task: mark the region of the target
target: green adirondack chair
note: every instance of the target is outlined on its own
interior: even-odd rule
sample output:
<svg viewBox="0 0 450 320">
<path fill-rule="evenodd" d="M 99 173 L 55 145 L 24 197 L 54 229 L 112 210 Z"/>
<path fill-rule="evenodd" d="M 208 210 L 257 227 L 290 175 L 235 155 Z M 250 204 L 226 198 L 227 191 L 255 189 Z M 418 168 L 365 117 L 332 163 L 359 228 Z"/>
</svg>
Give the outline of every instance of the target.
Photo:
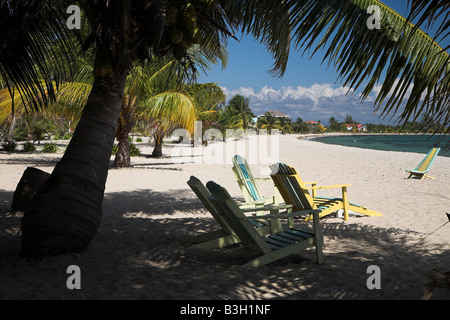
<svg viewBox="0 0 450 320">
<path fill-rule="evenodd" d="M 220 248 L 235 244 L 240 242 L 240 240 L 233 230 L 223 218 L 209 199 L 210 193 L 204 185 L 198 178 L 191 176 L 189 181 L 187 183 L 205 207 L 211 214 L 219 225 L 219 229 L 184 239 L 181 243 L 192 244 L 193 247 L 207 249 Z M 275 219 L 269 219 L 259 220 L 251 219 L 250 222 L 259 233 L 263 235 L 280 229 L 279 221 Z M 287 213 L 292 211 L 292 205 L 278 205 L 265 208 L 275 215 L 284 209 Z M 262 209 L 252 208 L 246 208 L 245 211 L 251 213 Z"/>
<path fill-rule="evenodd" d="M 323 254 L 322 250 L 323 242 L 323 236 L 319 219 L 319 214 L 320 210 L 311 210 L 303 212 L 293 212 L 275 215 L 271 214 L 247 217 L 244 212 L 236 203 L 225 189 L 216 183 L 209 181 L 206 186 L 212 195 L 209 198 L 220 214 L 235 233 L 240 239 L 244 247 L 238 250 L 240 255 L 250 260 L 245 263 L 244 266 L 259 267 L 291 255 L 296 254 L 310 247 L 316 247 L 317 264 L 323 264 Z M 251 219 L 288 219 L 287 228 L 281 231 L 262 236 L 249 221 Z M 314 217 L 313 222 L 313 230 L 298 229 L 294 227 L 293 218 L 303 217 L 310 214 Z"/>
<path fill-rule="evenodd" d="M 320 210 L 319 218 L 321 218 L 332 213 L 342 210 L 343 214 L 344 220 L 349 220 L 349 211 L 369 216 L 382 216 L 381 213 L 371 210 L 364 206 L 353 203 L 348 201 L 347 190 L 350 184 L 343 184 L 327 186 L 317 186 L 315 181 L 311 187 L 307 187 L 300 177 L 295 168 L 283 163 L 276 163 L 270 166 L 272 170 L 271 176 L 286 204 L 293 204 L 293 211 L 298 211 L 316 209 Z M 343 198 L 318 197 L 315 193 L 316 190 L 325 189 L 331 189 L 334 188 L 341 189 Z M 312 190 L 312 196 L 307 190 Z M 309 216 L 306 221 L 312 220 Z"/>
<path fill-rule="evenodd" d="M 440 150 L 440 148 L 432 148 L 429 152 L 420 163 L 419 163 L 415 169 L 409 170 L 404 170 L 409 173 L 408 179 L 412 176 L 418 176 L 422 179 L 426 178 L 435 179 L 435 178 L 428 175 L 428 172 L 431 166 L 434 161 Z"/>
<path fill-rule="evenodd" d="M 237 182 L 247 204 L 254 205 L 279 204 L 279 193 L 274 186 L 274 193 L 273 197 L 264 197 L 260 191 L 256 181 L 271 181 L 271 177 L 263 178 L 255 178 L 245 158 L 239 155 L 235 155 L 232 159 L 233 166 L 232 170 L 236 178 Z"/>
</svg>

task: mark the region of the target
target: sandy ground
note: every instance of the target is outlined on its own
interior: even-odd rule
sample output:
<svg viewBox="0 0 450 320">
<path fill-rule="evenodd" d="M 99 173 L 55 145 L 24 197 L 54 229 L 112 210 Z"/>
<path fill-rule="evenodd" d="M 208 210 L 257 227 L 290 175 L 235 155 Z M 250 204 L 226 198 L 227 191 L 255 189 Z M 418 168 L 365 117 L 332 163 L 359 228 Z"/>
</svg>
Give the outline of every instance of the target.
<svg viewBox="0 0 450 320">
<path fill-rule="evenodd" d="M 246 261 L 230 257 L 232 249 L 196 250 L 180 243 L 184 238 L 217 228 L 217 224 L 185 182 L 193 175 L 205 182 L 212 180 L 222 185 L 238 200 L 243 199 L 231 169 L 230 159 L 237 152 L 249 159 L 255 155 L 255 144 L 247 139 L 242 150 L 236 143 L 214 143 L 202 149 L 202 154 L 189 159 L 181 157 L 193 151 L 187 146 L 164 145 L 165 158 L 157 159 L 146 157 L 152 150 L 151 145 L 144 143 L 139 145 L 144 156 L 132 158 L 132 168 L 109 171 L 104 202 L 102 223 L 91 245 L 81 253 L 36 260 L 19 257 L 21 212 L 11 214 L 12 195 L 24 171 L 29 165 L 50 172 L 61 155 L 10 153 L 0 151 L 0 299 L 222 299 L 421 299 L 431 270 L 450 271 L 450 223 L 435 231 L 447 221 L 446 212 L 450 212 L 450 158 L 438 156 L 430 171 L 435 180 L 408 179 L 405 170 L 414 168 L 424 156 L 423 154 L 379 151 L 322 144 L 293 135 L 279 137 L 257 151 L 258 157 L 249 161 L 255 176 L 267 176 L 269 162 L 278 160 L 294 166 L 305 181 L 316 181 L 321 185 L 349 183 L 349 200 L 382 213 L 383 217 L 352 217 L 347 221 L 334 217 L 322 220 L 325 243 L 325 264 L 318 266 L 315 261 L 314 249 L 306 250 L 290 258 L 255 269 L 240 266 Z M 69 290 L 65 284 L 71 274 L 66 272 L 69 265 L 78 265 L 81 272 L 81 290 Z M 372 275 L 367 269 L 372 265 L 379 266 L 381 289 L 368 289 L 367 282 Z M 431 299 L 450 299 L 450 290 L 436 288 Z M 272 196 L 274 186 L 269 182 L 260 182 L 263 195 Z M 340 196 L 340 190 L 328 190 L 318 195 Z M 272 158 L 267 157 L 266 149 L 273 150 Z"/>
</svg>

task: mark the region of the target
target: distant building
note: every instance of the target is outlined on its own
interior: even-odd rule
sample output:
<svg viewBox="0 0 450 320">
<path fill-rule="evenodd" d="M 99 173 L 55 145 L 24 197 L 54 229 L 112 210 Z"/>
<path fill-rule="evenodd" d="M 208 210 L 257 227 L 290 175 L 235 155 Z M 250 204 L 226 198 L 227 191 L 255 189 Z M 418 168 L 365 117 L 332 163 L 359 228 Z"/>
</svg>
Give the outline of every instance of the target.
<svg viewBox="0 0 450 320">
<path fill-rule="evenodd" d="M 365 125 L 360 124 L 356 124 L 355 127 L 356 125 L 356 130 L 359 132 L 363 132 L 367 131 L 367 129 Z M 352 124 L 347 124 L 347 129 L 348 131 L 352 131 L 353 130 L 353 126 L 355 126 Z"/>
<path fill-rule="evenodd" d="M 317 125 L 321 122 L 315 121 L 305 121 L 306 124 L 313 125 Z"/>
<path fill-rule="evenodd" d="M 290 119 L 292 118 L 288 115 L 280 111 L 274 110 L 269 110 L 271 111 L 266 111 L 268 112 L 274 117 L 279 118 L 283 118 Z M 265 113 L 257 116 L 257 118 L 266 116 L 265 115 Z"/>
</svg>

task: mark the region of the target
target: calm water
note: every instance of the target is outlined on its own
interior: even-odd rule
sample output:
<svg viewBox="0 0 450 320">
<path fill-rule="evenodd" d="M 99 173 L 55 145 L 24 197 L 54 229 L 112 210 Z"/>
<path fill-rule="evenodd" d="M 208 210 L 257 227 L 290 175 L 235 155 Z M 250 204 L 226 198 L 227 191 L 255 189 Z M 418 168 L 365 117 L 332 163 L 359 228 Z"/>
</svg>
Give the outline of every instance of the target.
<svg viewBox="0 0 450 320">
<path fill-rule="evenodd" d="M 381 135 L 359 134 L 354 135 L 336 136 L 318 137 L 313 140 L 324 143 L 355 147 L 372 149 L 390 151 L 410 152 L 427 154 L 432 147 L 441 147 L 439 154 L 439 156 L 443 156 L 450 157 L 450 135 L 442 136 L 434 135 L 436 136 L 418 134 L 418 135 L 411 134 L 391 135 Z"/>
</svg>

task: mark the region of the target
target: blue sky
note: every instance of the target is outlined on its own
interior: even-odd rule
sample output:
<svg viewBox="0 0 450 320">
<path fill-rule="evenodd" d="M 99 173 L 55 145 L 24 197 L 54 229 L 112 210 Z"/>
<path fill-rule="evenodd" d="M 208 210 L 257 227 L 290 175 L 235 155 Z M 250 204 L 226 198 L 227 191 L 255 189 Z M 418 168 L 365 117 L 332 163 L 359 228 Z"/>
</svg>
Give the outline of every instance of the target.
<svg viewBox="0 0 450 320">
<path fill-rule="evenodd" d="M 239 41 L 229 39 L 227 49 L 229 53 L 228 63 L 224 71 L 219 65 L 198 80 L 202 82 L 214 82 L 222 86 L 227 97 L 227 101 L 236 94 L 240 94 L 250 99 L 250 107 L 257 116 L 269 110 L 279 110 L 291 116 L 294 120 L 300 117 L 303 121 L 314 120 L 320 120 L 326 125 L 331 117 L 335 117 L 338 121 L 343 121 L 347 113 L 351 114 L 353 119 L 362 123 L 389 123 L 390 118 L 380 118 L 380 114 L 374 114 L 373 94 L 363 103 L 357 93 L 347 93 L 349 88 L 343 88 L 335 68 L 332 64 L 328 67 L 327 62 L 322 63 L 323 52 L 319 52 L 312 58 L 307 54 L 302 56 L 301 53 L 292 50 L 285 75 L 281 79 L 272 76 L 269 72 L 274 61 L 262 45 L 256 43 L 251 36 L 244 36 Z M 408 12 L 407 8 L 408 0 L 391 0 L 383 2 L 404 15 Z"/>
</svg>

